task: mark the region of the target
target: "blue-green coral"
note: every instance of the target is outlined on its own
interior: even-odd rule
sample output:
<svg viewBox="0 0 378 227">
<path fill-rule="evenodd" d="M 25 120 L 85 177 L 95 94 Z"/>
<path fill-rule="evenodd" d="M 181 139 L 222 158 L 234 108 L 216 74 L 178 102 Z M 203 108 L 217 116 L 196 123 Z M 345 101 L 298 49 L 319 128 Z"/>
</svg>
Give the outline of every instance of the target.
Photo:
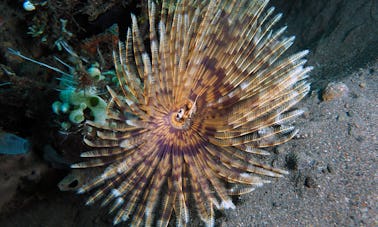
<svg viewBox="0 0 378 227">
<path fill-rule="evenodd" d="M 29 151 L 30 145 L 29 141 L 16 135 L 9 133 L 1 131 L 0 132 L 0 154 L 6 154 L 11 155 L 24 154 L 28 152 Z"/>
</svg>

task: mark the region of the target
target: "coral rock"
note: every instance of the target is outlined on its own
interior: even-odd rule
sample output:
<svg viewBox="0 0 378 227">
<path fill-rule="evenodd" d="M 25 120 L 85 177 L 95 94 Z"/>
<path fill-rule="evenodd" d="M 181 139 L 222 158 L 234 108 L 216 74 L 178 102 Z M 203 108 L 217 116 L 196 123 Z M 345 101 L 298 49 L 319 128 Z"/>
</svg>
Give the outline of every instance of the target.
<svg viewBox="0 0 378 227">
<path fill-rule="evenodd" d="M 335 99 L 339 99 L 348 94 L 349 90 L 349 89 L 344 83 L 340 82 L 332 82 L 330 83 L 329 83 L 323 92 L 322 97 L 324 101 L 330 101 Z"/>
</svg>

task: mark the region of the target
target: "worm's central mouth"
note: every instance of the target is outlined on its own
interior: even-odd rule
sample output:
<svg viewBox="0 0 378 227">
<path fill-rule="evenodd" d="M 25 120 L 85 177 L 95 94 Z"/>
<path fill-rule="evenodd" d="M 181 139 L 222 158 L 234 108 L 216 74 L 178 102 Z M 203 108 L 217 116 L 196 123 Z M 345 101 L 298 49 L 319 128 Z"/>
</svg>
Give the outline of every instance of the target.
<svg viewBox="0 0 378 227">
<path fill-rule="evenodd" d="M 194 102 L 190 100 L 186 100 L 182 105 L 178 105 L 179 107 L 171 113 L 171 125 L 176 128 L 179 129 L 186 129 L 190 126 L 191 122 L 191 120 L 193 117 L 196 111 L 196 107 L 195 102 Z"/>
</svg>

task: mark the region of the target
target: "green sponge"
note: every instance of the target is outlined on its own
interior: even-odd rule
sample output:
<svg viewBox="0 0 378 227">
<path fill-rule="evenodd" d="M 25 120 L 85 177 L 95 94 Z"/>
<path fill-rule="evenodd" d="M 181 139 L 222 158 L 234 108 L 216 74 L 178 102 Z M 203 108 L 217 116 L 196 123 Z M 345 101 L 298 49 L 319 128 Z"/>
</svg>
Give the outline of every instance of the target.
<svg viewBox="0 0 378 227">
<path fill-rule="evenodd" d="M 80 92 L 73 92 L 71 95 L 70 99 L 70 103 L 76 106 L 79 106 L 77 112 L 79 112 L 80 108 L 82 113 L 86 108 L 89 108 L 94 118 L 94 122 L 100 123 L 104 123 L 106 118 L 106 111 L 107 103 L 100 97 L 98 95 L 88 94 L 83 91 L 78 91 Z M 75 111 L 75 110 L 71 112 L 71 113 Z"/>
<path fill-rule="evenodd" d="M 55 101 L 52 105 L 53 112 L 57 114 L 63 113 L 64 114 L 68 113 L 70 122 L 76 124 L 80 124 L 85 120 L 85 116 L 84 111 L 88 108 L 90 112 L 93 117 L 93 121 L 99 123 L 104 123 L 106 118 L 106 111 L 107 103 L 99 96 L 88 91 L 76 91 L 72 88 L 68 88 L 60 92 L 60 101 Z"/>
</svg>

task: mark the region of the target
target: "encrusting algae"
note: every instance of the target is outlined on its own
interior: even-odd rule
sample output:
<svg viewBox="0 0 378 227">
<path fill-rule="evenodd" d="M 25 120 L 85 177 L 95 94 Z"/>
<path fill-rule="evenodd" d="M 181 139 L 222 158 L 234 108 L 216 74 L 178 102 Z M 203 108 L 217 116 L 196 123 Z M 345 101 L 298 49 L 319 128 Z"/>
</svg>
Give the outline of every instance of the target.
<svg viewBox="0 0 378 227">
<path fill-rule="evenodd" d="M 309 92 L 310 86 L 305 80 L 313 67 L 305 67 L 307 50 L 284 58 L 280 56 L 293 44 L 294 37 L 281 37 L 286 27 L 273 31 L 271 27 L 279 21 L 281 14 L 273 15 L 274 8 L 265 9 L 269 0 L 240 1 L 216 0 L 179 0 L 175 3 L 163 1 L 161 10 L 149 0 L 149 51 L 144 45 L 137 23 L 136 17 L 132 14 L 132 27 L 128 29 L 126 43 L 119 41 L 119 50 L 114 52 L 114 64 L 122 92 L 118 92 L 108 87 L 111 98 L 109 102 L 105 124 L 86 121 L 87 133 L 83 141 L 94 149 L 81 154 L 83 162 L 72 164 L 72 168 L 102 167 L 105 171 L 81 187 L 77 192 L 90 194 L 87 205 L 102 199 L 102 205 L 109 205 L 114 217 L 114 225 L 127 220 L 133 226 L 149 225 L 167 226 L 174 212 L 177 226 L 185 226 L 189 221 L 189 214 L 196 212 L 206 226 L 214 226 L 214 209 L 235 208 L 230 196 L 247 193 L 269 181 L 268 177 L 281 177 L 288 172 L 259 163 L 253 156 L 270 155 L 263 148 L 274 146 L 290 140 L 298 131 L 290 124 L 304 111 L 291 108 Z M 160 21 L 155 17 L 160 12 Z"/>
</svg>

